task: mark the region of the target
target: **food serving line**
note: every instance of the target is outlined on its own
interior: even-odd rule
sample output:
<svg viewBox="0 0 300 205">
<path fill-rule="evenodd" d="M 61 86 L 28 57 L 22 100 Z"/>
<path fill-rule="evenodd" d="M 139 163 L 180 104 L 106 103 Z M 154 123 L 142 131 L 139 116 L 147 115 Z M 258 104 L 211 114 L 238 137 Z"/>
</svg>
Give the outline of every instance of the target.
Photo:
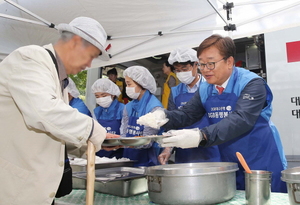
<svg viewBox="0 0 300 205">
<path fill-rule="evenodd" d="M 107 163 L 104 165 L 95 164 L 94 146 L 90 143 L 88 146 L 88 157 L 87 164 L 83 166 L 73 166 L 73 189 L 72 193 L 62 198 L 56 199 L 56 205 L 64 205 L 73 204 L 88 205 L 99 204 L 103 205 L 134 204 L 231 204 L 246 204 L 251 202 L 251 204 L 278 204 L 282 205 L 298 203 L 299 189 L 299 178 L 300 168 L 285 170 L 282 176 L 282 180 L 288 183 L 289 195 L 284 193 L 270 193 L 270 183 L 260 176 L 253 175 L 248 183 L 253 187 L 245 191 L 236 190 L 235 180 L 235 173 L 238 169 L 237 163 L 225 162 L 212 162 L 171 164 L 148 167 L 133 167 L 133 161 L 122 162 L 118 163 Z M 143 137 L 124 142 L 112 141 L 108 143 L 127 143 L 133 146 L 137 146 L 140 142 L 147 143 Z M 238 156 L 241 163 L 247 166 L 245 161 Z M 253 196 L 249 198 L 250 189 Z"/>
</svg>

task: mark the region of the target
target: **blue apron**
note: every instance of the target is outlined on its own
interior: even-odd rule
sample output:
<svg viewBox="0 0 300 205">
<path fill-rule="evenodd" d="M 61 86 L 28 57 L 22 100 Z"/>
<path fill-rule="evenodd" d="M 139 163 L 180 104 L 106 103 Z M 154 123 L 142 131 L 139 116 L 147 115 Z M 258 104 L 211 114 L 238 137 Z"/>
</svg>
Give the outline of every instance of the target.
<svg viewBox="0 0 300 205">
<path fill-rule="evenodd" d="M 217 146 L 213 146 L 207 148 L 201 147 L 184 149 L 180 148 L 176 148 L 175 157 L 175 163 L 182 163 L 203 162 L 220 162 L 220 156 L 219 151 Z M 193 97 L 195 93 L 192 93 L 184 92 L 183 86 L 181 86 L 180 94 L 179 95 L 175 97 L 175 104 L 178 109 L 184 105 Z M 209 125 L 209 123 L 206 116 L 204 116 L 201 120 L 197 122 L 190 126 L 184 128 L 184 129 L 201 128 L 202 128 Z"/>
<path fill-rule="evenodd" d="M 105 128 L 108 133 L 115 134 L 119 135 L 120 133 L 121 119 L 117 119 L 117 111 L 119 110 L 119 106 L 120 104 L 118 103 L 114 110 L 114 115 L 113 119 L 109 120 L 105 119 L 100 119 L 98 118 L 102 115 L 101 114 L 100 112 L 100 116 L 95 116 L 97 117 L 97 121 Z M 115 157 L 118 159 L 123 157 L 123 148 L 121 148 L 115 151 L 109 151 L 101 150 L 96 153 L 97 156 L 102 157 L 106 157 L 111 158 Z"/>
<path fill-rule="evenodd" d="M 124 152 L 123 155 L 125 158 L 129 158 L 131 160 L 137 160 L 134 164 L 135 167 L 142 166 L 153 166 L 158 164 L 158 162 L 156 150 L 152 145 L 150 148 L 144 149 L 124 148 Z M 135 109 L 129 117 L 128 125 L 126 133 L 126 137 L 130 137 L 139 136 L 143 133 L 144 127 L 144 126 L 137 124 L 137 119 L 139 118 Z M 145 112 L 146 106 L 142 108 L 142 114 L 146 114 Z M 149 95 L 146 102 L 150 102 L 149 101 L 152 95 L 150 93 Z"/>
<path fill-rule="evenodd" d="M 245 190 L 245 183 L 244 170 L 240 164 L 236 156 L 236 152 L 241 152 L 252 170 L 267 170 L 273 172 L 272 177 L 272 182 L 271 186 L 272 192 L 286 192 L 286 184 L 281 181 L 281 171 L 284 169 L 274 136 L 272 130 L 268 121 L 260 115 L 252 130 L 234 139 L 219 145 L 218 144 L 222 162 L 237 162 L 239 169 L 236 174 L 237 186 L 238 190 Z M 208 90 L 208 97 L 204 105 L 207 112 L 210 124 L 214 124 L 219 122 L 234 110 L 238 97 L 232 90 L 226 90 L 220 95 L 212 95 L 214 87 L 214 85 L 209 85 Z M 232 87 L 233 89 L 237 80 L 238 72 L 234 73 L 234 83 Z"/>
</svg>

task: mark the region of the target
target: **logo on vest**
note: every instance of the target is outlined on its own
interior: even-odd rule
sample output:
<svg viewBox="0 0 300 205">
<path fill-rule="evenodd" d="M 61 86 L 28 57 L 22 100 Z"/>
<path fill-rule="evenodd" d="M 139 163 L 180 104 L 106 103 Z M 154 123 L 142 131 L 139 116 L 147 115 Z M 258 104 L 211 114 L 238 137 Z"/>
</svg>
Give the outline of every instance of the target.
<svg viewBox="0 0 300 205">
<path fill-rule="evenodd" d="M 127 133 L 131 135 L 141 136 L 140 135 L 142 134 L 143 130 L 142 131 L 140 126 L 128 125 L 126 132 Z"/>
<path fill-rule="evenodd" d="M 229 104 L 228 106 L 224 107 L 226 106 L 216 107 L 211 107 L 211 111 L 207 113 L 209 118 L 222 119 L 228 116 L 232 111 L 232 108 Z"/>
</svg>

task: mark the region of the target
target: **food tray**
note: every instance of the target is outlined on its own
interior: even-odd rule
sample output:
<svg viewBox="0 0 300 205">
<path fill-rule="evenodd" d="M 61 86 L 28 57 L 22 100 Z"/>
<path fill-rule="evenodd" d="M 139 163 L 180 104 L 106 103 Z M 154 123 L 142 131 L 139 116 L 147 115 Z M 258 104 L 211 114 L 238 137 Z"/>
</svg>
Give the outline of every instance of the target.
<svg viewBox="0 0 300 205">
<path fill-rule="evenodd" d="M 95 191 L 102 193 L 110 194 L 123 197 L 127 197 L 143 193 L 148 191 L 147 179 L 144 174 L 144 168 L 122 167 L 113 167 L 115 168 L 110 168 L 95 170 L 96 179 L 95 180 Z M 78 172 L 73 174 L 73 188 L 82 189 L 86 189 L 86 172 Z"/>
<path fill-rule="evenodd" d="M 164 135 L 149 135 L 151 136 L 135 137 L 123 137 L 117 138 L 105 139 L 102 145 L 105 146 L 115 146 L 119 145 L 130 146 L 140 146 L 148 144 L 152 141 L 151 140 L 157 141 L 157 140 L 170 136 Z"/>
<path fill-rule="evenodd" d="M 95 169 L 111 168 L 116 167 L 133 167 L 134 162 L 137 162 L 134 160 L 130 160 L 128 161 L 110 162 L 95 164 Z M 73 172 L 83 172 L 87 170 L 86 167 L 86 165 L 78 165 L 72 164 L 71 167 Z"/>
</svg>

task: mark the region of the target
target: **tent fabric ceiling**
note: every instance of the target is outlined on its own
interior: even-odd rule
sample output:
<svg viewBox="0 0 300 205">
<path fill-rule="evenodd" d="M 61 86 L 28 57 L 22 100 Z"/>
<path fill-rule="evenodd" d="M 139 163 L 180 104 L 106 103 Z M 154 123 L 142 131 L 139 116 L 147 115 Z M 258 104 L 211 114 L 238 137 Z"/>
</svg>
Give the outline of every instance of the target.
<svg viewBox="0 0 300 205">
<path fill-rule="evenodd" d="M 297 0 L 236 0 L 228 1 L 234 3 L 234 8 L 232 8 L 232 21 L 226 22 L 236 24 L 238 30 L 231 32 L 226 32 L 223 28 L 226 24 L 215 11 L 211 5 L 212 4 L 227 21 L 226 12 L 223 8 L 226 1 L 216 0 L 167 0 L 163 1 L 159 0 L 109 0 L 42 0 L 14 0 L 14 2 L 46 20 L 56 25 L 60 23 L 68 23 L 74 18 L 80 16 L 86 16 L 91 17 L 99 21 L 111 38 L 107 43 L 112 45 L 108 51 L 112 57 L 109 61 L 102 61 L 97 59 L 93 61 L 92 68 L 116 64 L 163 54 L 169 52 L 179 46 L 192 47 L 197 47 L 203 39 L 214 33 L 218 33 L 222 35 L 228 35 L 235 39 L 272 31 L 288 27 L 300 26 L 300 2 Z M 18 47 L 33 44 L 42 45 L 54 42 L 59 37 L 56 29 L 31 23 L 23 22 L 5 18 L 4 15 L 18 17 L 35 21 L 40 21 L 36 19 L 5 1 L 0 1 L 0 60 L 12 51 Z M 160 31 L 164 35 L 157 35 Z"/>
</svg>

